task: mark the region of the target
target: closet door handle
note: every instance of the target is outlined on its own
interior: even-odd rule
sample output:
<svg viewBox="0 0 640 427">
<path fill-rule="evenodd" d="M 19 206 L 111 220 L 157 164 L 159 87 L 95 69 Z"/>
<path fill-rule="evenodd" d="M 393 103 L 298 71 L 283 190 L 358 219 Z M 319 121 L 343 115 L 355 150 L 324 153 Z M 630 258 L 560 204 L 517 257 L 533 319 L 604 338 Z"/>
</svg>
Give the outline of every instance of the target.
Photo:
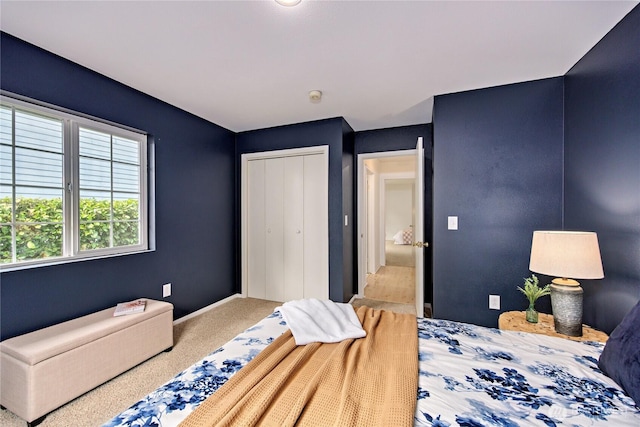
<svg viewBox="0 0 640 427">
<path fill-rule="evenodd" d="M 414 247 L 423 248 L 427 248 L 429 247 L 429 243 L 427 242 L 416 242 L 412 244 Z"/>
</svg>

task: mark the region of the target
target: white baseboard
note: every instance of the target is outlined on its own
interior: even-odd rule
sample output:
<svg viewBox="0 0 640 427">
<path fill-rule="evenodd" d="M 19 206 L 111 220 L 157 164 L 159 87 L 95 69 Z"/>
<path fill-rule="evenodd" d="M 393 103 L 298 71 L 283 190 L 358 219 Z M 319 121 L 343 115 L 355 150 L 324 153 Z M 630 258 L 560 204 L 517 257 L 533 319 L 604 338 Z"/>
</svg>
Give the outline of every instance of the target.
<svg viewBox="0 0 640 427">
<path fill-rule="evenodd" d="M 176 325 L 206 312 L 214 308 L 230 301 L 234 299 L 242 297 L 242 294 L 234 294 L 224 299 L 202 308 L 178 319 L 174 320 L 173 325 Z"/>
</svg>

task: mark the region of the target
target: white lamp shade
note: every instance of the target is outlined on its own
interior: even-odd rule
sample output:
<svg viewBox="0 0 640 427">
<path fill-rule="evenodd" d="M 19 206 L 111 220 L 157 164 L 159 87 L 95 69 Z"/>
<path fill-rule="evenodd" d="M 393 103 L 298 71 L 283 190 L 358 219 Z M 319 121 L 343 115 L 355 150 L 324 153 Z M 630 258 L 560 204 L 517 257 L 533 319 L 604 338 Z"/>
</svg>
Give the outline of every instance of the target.
<svg viewBox="0 0 640 427">
<path fill-rule="evenodd" d="M 533 272 L 561 278 L 582 279 L 602 279 L 604 275 L 598 242 L 597 234 L 593 232 L 569 231 L 534 231 L 533 235 L 529 269 Z"/>
</svg>

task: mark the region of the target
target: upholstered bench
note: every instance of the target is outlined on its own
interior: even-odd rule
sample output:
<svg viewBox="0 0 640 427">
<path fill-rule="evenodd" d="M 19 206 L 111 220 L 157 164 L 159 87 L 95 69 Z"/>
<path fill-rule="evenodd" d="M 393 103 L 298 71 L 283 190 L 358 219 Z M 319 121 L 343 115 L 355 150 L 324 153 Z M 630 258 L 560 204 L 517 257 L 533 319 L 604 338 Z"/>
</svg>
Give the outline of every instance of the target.
<svg viewBox="0 0 640 427">
<path fill-rule="evenodd" d="M 173 304 L 147 299 L 146 309 L 141 313 L 113 317 L 114 307 L 6 340 L 0 343 L 0 404 L 25 420 L 31 426 L 40 423 L 46 414 L 77 397 L 153 356 L 173 347 Z"/>
</svg>

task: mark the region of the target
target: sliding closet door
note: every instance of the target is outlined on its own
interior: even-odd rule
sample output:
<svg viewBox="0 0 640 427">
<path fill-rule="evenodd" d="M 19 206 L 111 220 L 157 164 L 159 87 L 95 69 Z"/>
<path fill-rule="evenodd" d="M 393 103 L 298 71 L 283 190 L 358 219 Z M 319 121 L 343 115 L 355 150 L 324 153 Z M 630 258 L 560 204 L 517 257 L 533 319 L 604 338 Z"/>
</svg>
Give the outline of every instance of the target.
<svg viewBox="0 0 640 427">
<path fill-rule="evenodd" d="M 243 286 L 249 297 L 279 301 L 287 301 L 305 298 L 328 299 L 328 237 L 327 154 L 308 154 L 276 156 L 269 152 L 264 157 L 246 161 L 243 189 L 243 217 L 242 221 L 243 235 Z"/>
<path fill-rule="evenodd" d="M 284 265 L 285 261 L 284 246 L 284 191 L 283 187 L 284 177 L 284 158 L 279 158 L 265 160 L 265 208 L 264 212 L 266 229 L 266 245 L 265 249 L 266 267 L 266 299 L 276 301 L 284 301 Z"/>
<path fill-rule="evenodd" d="M 328 213 L 327 202 L 321 196 L 326 190 L 326 178 L 324 174 L 325 160 L 322 154 L 304 155 L 304 209 L 304 225 L 303 229 L 304 239 L 303 263 L 304 267 L 304 298 L 328 299 L 328 249 L 327 245 L 328 225 Z"/>
<path fill-rule="evenodd" d="M 305 181 L 304 156 L 284 157 L 284 180 L 283 185 L 284 195 L 283 199 L 284 215 L 284 277 L 283 301 L 289 301 L 303 298 L 305 241 L 306 237 L 304 230 L 304 187 Z"/>
<path fill-rule="evenodd" d="M 248 296 L 253 298 L 266 299 L 266 236 L 265 213 L 265 160 L 254 160 L 247 163 L 246 185 L 247 191 L 250 195 L 247 201 L 248 205 L 247 209 L 246 220 L 250 238 L 246 239 L 247 252 L 248 256 L 247 271 L 248 280 L 251 285 L 248 289 Z"/>
</svg>

